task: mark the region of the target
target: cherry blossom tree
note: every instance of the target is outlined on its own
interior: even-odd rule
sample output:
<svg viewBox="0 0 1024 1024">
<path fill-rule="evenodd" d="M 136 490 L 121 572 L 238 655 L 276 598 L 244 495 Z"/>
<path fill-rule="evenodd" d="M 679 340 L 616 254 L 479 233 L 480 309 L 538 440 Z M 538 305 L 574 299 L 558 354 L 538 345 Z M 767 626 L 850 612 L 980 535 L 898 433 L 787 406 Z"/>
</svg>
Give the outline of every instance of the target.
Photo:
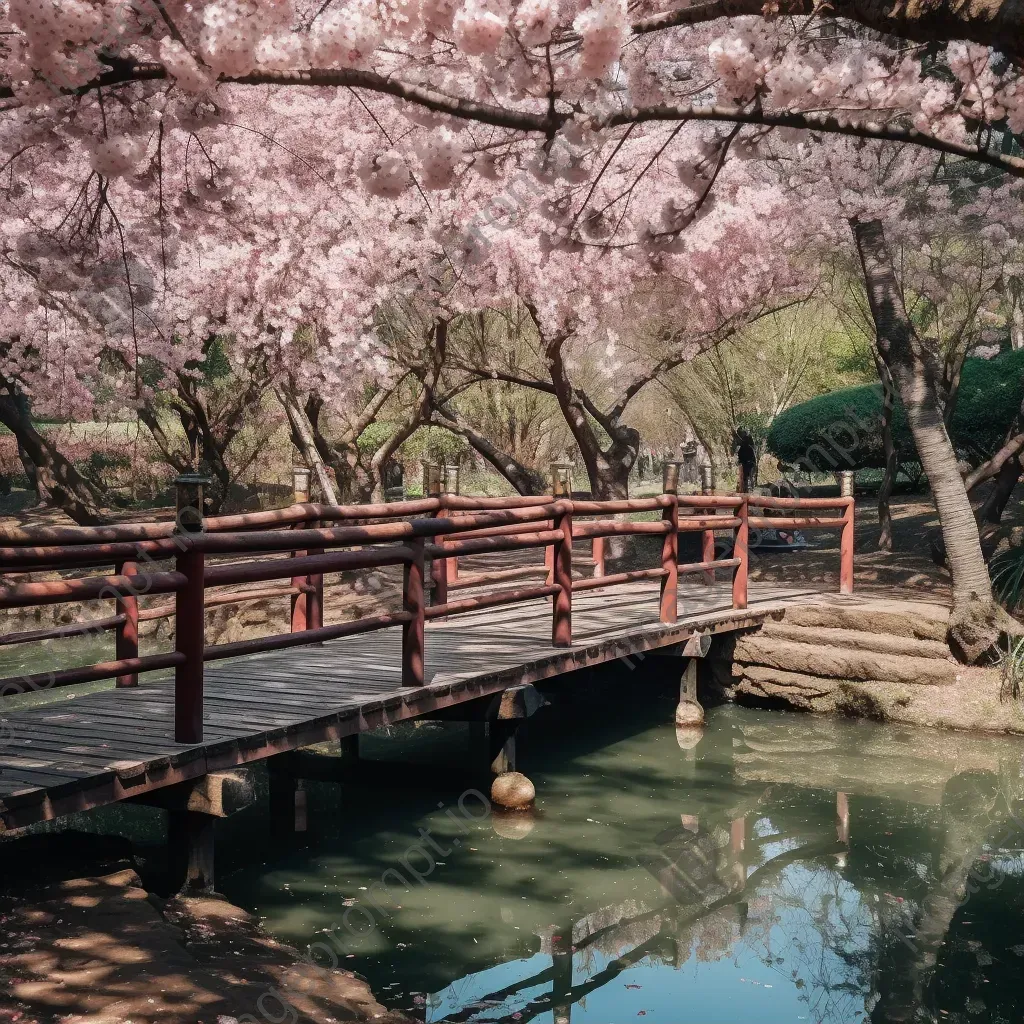
<svg viewBox="0 0 1024 1024">
<path fill-rule="evenodd" d="M 820 7 L 720 0 L 678 8 L 650 2 L 506 0 L 334 0 L 6 0 L 0 7 L 0 251 L 16 282 L 5 281 L 0 327 L 20 367 L 29 352 L 46 351 L 36 377 L 72 361 L 57 391 L 70 404 L 88 405 L 88 377 L 102 348 L 172 360 L 196 357 L 204 338 L 228 325 L 240 350 L 273 343 L 286 356 L 301 329 L 322 329 L 326 350 L 299 375 L 340 397 L 391 371 L 378 349 L 372 312 L 395 293 L 419 290 L 432 315 L 427 350 L 442 352 L 451 317 L 521 299 L 533 310 L 550 381 L 598 490 L 613 489 L 608 471 L 636 445 L 616 410 L 587 407 L 568 372 L 573 345 L 594 345 L 597 322 L 653 274 L 692 283 L 705 255 L 699 239 L 718 218 L 752 241 L 798 217 L 826 236 L 853 227 L 882 355 L 906 405 L 943 522 L 957 599 L 992 601 L 965 491 L 945 431 L 932 359 L 904 308 L 885 235 L 901 199 L 873 193 L 866 166 L 881 143 L 1017 177 L 1024 177 L 1020 6 L 1003 1 L 970 10 L 943 0 L 914 10 L 868 2 Z M 734 174 L 737 163 L 759 166 L 773 155 L 794 168 L 790 213 L 765 214 L 774 194 L 758 176 L 744 188 Z M 713 303 L 723 316 L 696 317 L 703 338 L 740 311 L 727 309 L 735 279 L 722 274 Z M 426 410 L 444 360 L 426 359 L 414 405 Z M 611 437 L 611 448 L 592 445 L 590 417 Z M 577 294 L 583 276 L 591 295 L 609 292 L 597 302 Z M 749 241 L 736 247 L 755 263 L 758 247 Z M 785 278 L 791 260 L 769 254 Z"/>
</svg>

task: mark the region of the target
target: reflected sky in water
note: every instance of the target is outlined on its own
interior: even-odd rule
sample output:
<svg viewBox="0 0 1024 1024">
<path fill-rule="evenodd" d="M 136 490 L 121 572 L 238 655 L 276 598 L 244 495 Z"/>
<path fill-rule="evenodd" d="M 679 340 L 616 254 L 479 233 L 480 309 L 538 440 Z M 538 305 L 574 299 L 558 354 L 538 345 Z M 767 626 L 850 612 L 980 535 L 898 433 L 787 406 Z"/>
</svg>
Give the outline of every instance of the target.
<svg viewBox="0 0 1024 1024">
<path fill-rule="evenodd" d="M 271 933 L 300 946 L 320 942 L 319 961 L 332 957 L 366 977 L 382 1003 L 434 1024 L 529 1021 L 551 1024 L 812 1022 L 909 1021 L 1016 1022 L 1024 1019 L 1017 979 L 1024 964 L 1024 828 L 1021 742 L 728 707 L 713 709 L 702 735 L 676 737 L 669 700 L 653 695 L 629 715 L 603 697 L 532 721 L 520 765 L 538 787 L 537 809 L 531 817 L 495 818 L 451 785 L 421 783 L 442 778 L 427 764 L 411 768 L 407 787 L 310 787 L 309 800 L 315 831 L 307 847 L 234 871 L 219 884 L 229 898 L 260 913 Z M 472 747 L 459 727 L 430 726 L 364 744 L 364 756 L 448 757 L 469 766 Z"/>
</svg>

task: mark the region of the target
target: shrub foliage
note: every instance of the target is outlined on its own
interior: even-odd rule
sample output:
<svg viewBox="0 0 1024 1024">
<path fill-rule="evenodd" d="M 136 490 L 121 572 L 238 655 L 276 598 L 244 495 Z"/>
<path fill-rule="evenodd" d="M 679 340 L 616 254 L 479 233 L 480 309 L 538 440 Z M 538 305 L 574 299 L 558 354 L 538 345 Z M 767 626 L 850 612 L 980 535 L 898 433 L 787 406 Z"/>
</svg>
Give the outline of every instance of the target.
<svg viewBox="0 0 1024 1024">
<path fill-rule="evenodd" d="M 880 383 L 836 390 L 791 407 L 776 418 L 768 431 L 767 448 L 782 464 L 804 471 L 828 472 L 843 469 L 883 468 L 885 463 L 881 424 L 883 393 Z M 1024 350 L 1005 353 L 991 360 L 973 358 L 965 361 L 956 408 L 950 426 L 951 439 L 958 456 L 974 466 L 990 456 L 1002 444 L 1024 398 Z M 893 438 L 901 465 L 919 461 L 902 404 L 898 400 L 893 417 Z"/>
</svg>

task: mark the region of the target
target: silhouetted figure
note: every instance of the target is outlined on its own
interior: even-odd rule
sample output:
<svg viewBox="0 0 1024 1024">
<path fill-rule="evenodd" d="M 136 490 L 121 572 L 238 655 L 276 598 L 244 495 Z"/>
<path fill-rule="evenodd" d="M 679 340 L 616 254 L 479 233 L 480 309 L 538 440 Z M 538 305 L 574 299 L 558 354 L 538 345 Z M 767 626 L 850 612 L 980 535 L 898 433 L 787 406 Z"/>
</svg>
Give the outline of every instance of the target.
<svg viewBox="0 0 1024 1024">
<path fill-rule="evenodd" d="M 757 467 L 757 460 L 756 451 L 752 437 L 746 428 L 740 427 L 735 433 L 733 443 L 733 451 L 737 458 L 739 466 L 738 483 L 738 492 L 749 492 L 756 485 Z"/>
</svg>

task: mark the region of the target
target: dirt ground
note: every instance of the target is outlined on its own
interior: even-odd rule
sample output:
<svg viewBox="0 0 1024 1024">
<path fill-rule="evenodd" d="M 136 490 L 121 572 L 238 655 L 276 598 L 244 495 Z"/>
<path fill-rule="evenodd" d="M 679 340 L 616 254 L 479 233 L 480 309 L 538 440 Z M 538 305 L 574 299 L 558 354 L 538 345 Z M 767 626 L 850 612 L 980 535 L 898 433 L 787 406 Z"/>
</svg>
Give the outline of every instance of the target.
<svg viewBox="0 0 1024 1024">
<path fill-rule="evenodd" d="M 120 838 L 71 833 L 12 841 L 13 854 L 23 869 L 18 886 L 0 887 L 0 1022 L 27 1024 L 231 1024 L 288 1020 L 298 1024 L 334 1024 L 374 1020 L 380 1024 L 411 1024 L 411 1018 L 378 1004 L 363 979 L 343 969 L 344 959 L 320 962 L 268 937 L 252 916 L 217 896 L 157 898 L 145 890 L 133 866 L 128 842 Z"/>
</svg>

